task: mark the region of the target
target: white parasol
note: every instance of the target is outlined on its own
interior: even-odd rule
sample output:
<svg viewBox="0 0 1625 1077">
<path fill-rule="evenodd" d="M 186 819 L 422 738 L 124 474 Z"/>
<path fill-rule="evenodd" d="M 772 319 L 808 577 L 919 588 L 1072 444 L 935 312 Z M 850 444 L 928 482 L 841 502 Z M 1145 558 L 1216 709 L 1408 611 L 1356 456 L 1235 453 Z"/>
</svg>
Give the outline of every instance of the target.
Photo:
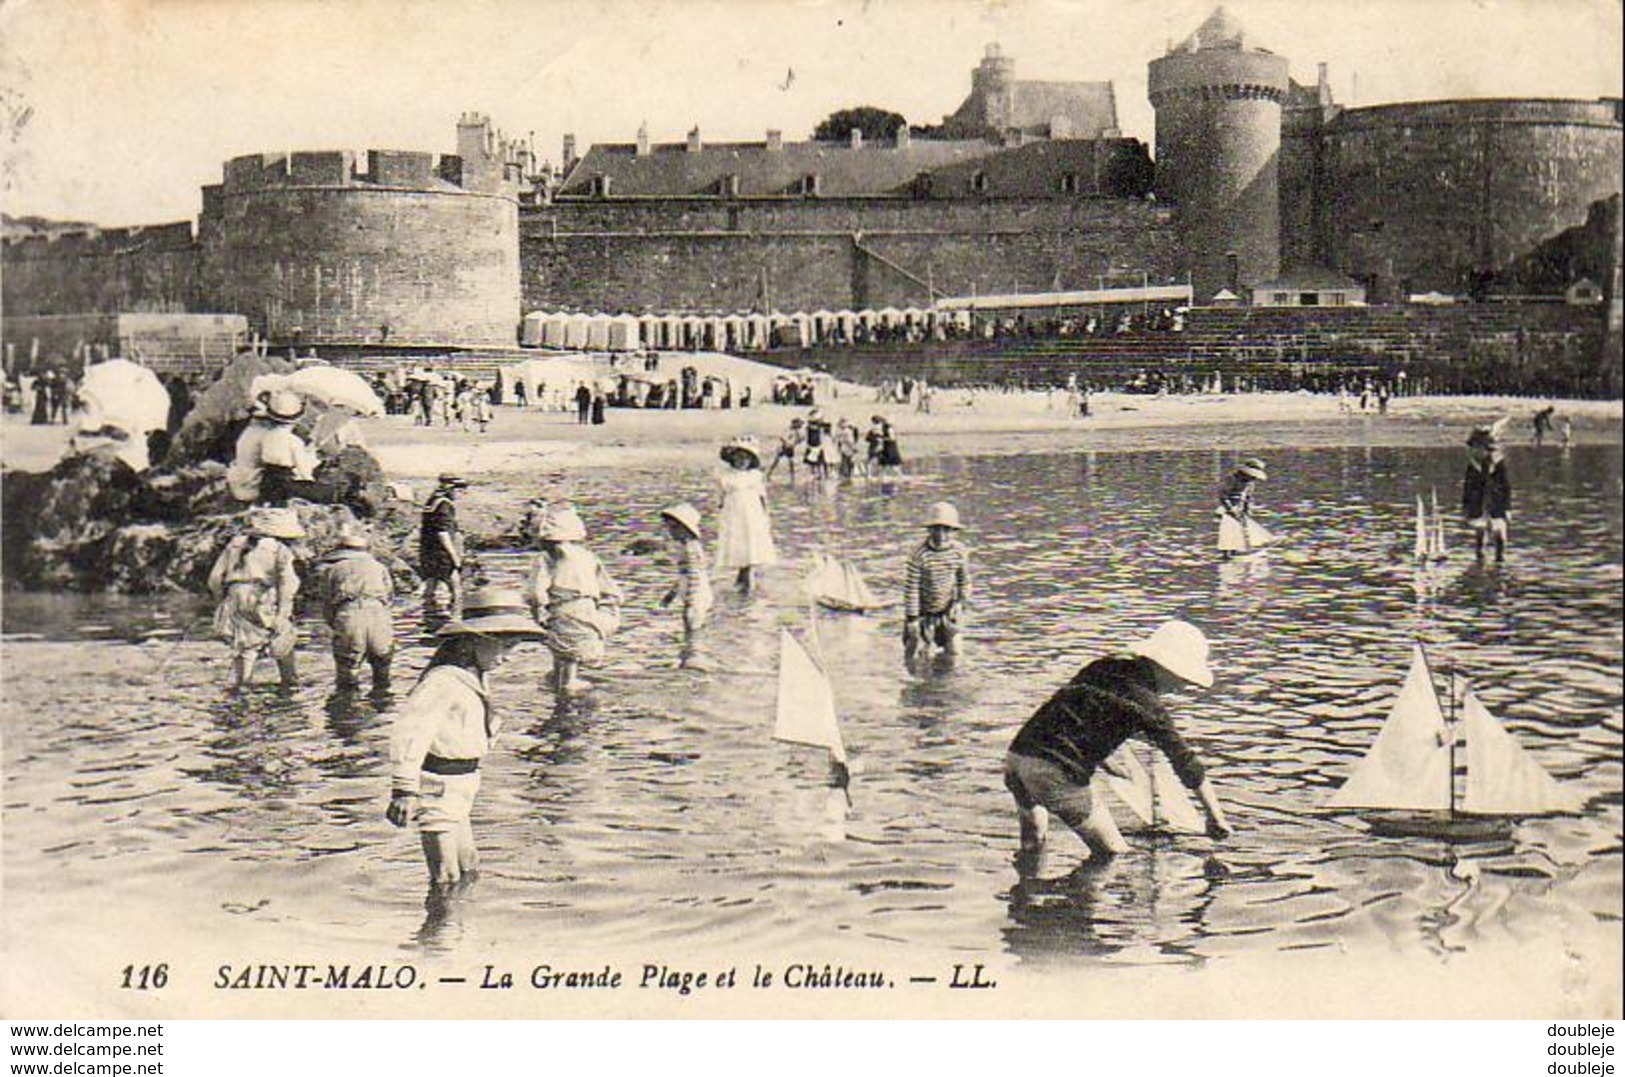
<svg viewBox="0 0 1625 1077">
<path fill-rule="evenodd" d="M 250 388 L 250 398 L 257 398 L 261 393 L 288 390 L 331 407 L 344 407 L 362 416 L 383 415 L 383 403 L 367 382 L 355 373 L 328 365 L 312 365 L 288 374 L 266 374 L 255 378 Z"/>
<path fill-rule="evenodd" d="M 125 359 L 113 359 L 90 366 L 85 373 L 78 390 L 84 413 L 79 425 L 88 430 L 103 426 L 116 426 L 136 435 L 166 428 L 170 406 L 170 393 L 151 370 Z"/>
</svg>

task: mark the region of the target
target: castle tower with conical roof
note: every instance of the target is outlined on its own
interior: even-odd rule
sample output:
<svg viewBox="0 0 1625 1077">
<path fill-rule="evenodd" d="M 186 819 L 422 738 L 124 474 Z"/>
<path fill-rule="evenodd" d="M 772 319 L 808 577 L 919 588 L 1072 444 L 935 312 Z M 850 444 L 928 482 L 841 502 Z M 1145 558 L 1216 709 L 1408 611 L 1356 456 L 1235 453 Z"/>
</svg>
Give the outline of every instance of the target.
<svg viewBox="0 0 1625 1077">
<path fill-rule="evenodd" d="M 1156 114 L 1156 190 L 1159 198 L 1177 206 L 1179 228 L 1197 299 L 1207 299 L 1221 288 L 1252 285 L 1275 278 L 1280 268 L 1280 216 L 1277 163 L 1281 140 L 1282 101 L 1289 87 L 1287 60 L 1248 42 L 1246 35 L 1221 6 L 1189 38 L 1149 64 L 1149 97 Z"/>
</svg>

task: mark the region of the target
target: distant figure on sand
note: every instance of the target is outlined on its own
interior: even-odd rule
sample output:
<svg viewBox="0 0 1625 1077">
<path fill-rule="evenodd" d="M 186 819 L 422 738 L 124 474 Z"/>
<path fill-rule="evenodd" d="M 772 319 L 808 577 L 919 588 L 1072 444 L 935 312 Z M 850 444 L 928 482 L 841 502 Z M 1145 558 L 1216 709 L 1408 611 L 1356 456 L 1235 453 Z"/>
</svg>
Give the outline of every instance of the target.
<svg viewBox="0 0 1625 1077">
<path fill-rule="evenodd" d="M 352 520 L 340 529 L 338 549 L 324 561 L 320 581 L 323 615 L 332 632 L 332 646 L 336 671 L 336 689 L 342 693 L 356 689 L 362 664 L 370 665 L 373 693 L 384 693 L 389 687 L 394 643 L 391 604 L 394 594 L 393 579 L 387 567 L 370 553 L 370 535 L 362 525 Z"/>
<path fill-rule="evenodd" d="M 1038 709 L 1012 741 L 1005 761 L 1005 783 L 1018 807 L 1023 854 L 1034 854 L 1044 846 L 1051 812 L 1081 837 L 1095 860 L 1129 850 L 1106 804 L 1096 798 L 1091 786 L 1096 770 L 1131 736 L 1146 738 L 1167 756 L 1182 783 L 1197 794 L 1206 815 L 1209 836 L 1222 839 L 1232 832 L 1200 760 L 1179 733 L 1158 695 L 1192 685 L 1210 688 L 1214 678 L 1208 663 L 1209 644 L 1199 629 L 1184 621 L 1169 621 L 1130 649 L 1131 657 L 1096 659 Z"/>
<path fill-rule="evenodd" d="M 1255 457 L 1243 462 L 1229 478 L 1220 491 L 1218 508 L 1219 526 L 1218 548 L 1225 558 L 1250 552 L 1268 543 L 1270 535 L 1251 519 L 1254 484 L 1267 480 L 1267 474 L 1264 463 Z"/>
<path fill-rule="evenodd" d="M 664 608 L 680 601 L 684 635 L 682 662 L 686 666 L 692 657 L 696 638 L 707 622 L 714 603 L 708 563 L 709 559 L 701 540 L 700 515 L 697 509 L 685 502 L 661 510 L 661 517 L 668 536 L 679 548 L 678 580 L 666 593 L 661 603 Z"/>
<path fill-rule="evenodd" d="M 471 825 L 471 810 L 481 782 L 479 766 L 500 726 L 492 710 L 486 681 L 489 673 L 502 665 L 515 645 L 538 638 L 540 633 L 517 592 L 482 588 L 469 595 L 465 617 L 440 629 L 440 643 L 428 667 L 395 718 L 390 745 L 391 799 L 385 815 L 394 826 L 403 827 L 412 819 L 418 823 L 425 860 L 432 885 L 441 886 L 462 882 L 475 872 L 479 862 Z"/>
<path fill-rule="evenodd" d="M 463 539 L 456 519 L 455 500 L 457 490 L 466 488 L 467 482 L 456 474 L 441 473 L 437 486 L 426 503 L 421 517 L 419 573 L 424 581 L 423 603 L 426 608 L 437 608 L 437 595 L 441 584 L 447 588 L 453 618 L 458 616 L 461 610 L 464 551 Z"/>
<path fill-rule="evenodd" d="M 306 537 L 297 515 L 292 509 L 263 507 L 252 511 L 247 533 L 232 538 L 214 565 L 209 576 L 209 590 L 220 602 L 212 621 L 216 632 L 229 642 L 232 654 L 234 690 L 247 685 L 260 658 L 268 655 L 276 661 L 284 688 L 296 684 L 294 652 L 297 637 L 293 621 L 294 600 L 300 586 L 292 551 L 287 544 Z"/>
<path fill-rule="evenodd" d="M 580 666 L 600 666 L 606 657 L 606 640 L 620 628 L 621 591 L 585 543 L 587 538 L 586 526 L 573 506 L 565 504 L 550 510 L 536 534 L 542 551 L 534 569 L 527 598 L 535 617 L 544 630 L 544 641 L 555 658 L 551 681 L 555 691 L 565 695 L 591 686 L 579 676 Z"/>
<path fill-rule="evenodd" d="M 1510 480 L 1496 431 L 1498 424 L 1474 429 L 1467 440 L 1468 462 L 1463 481 L 1462 506 L 1464 515 L 1474 534 L 1476 555 L 1480 560 L 1484 558 L 1486 537 L 1493 541 L 1496 563 L 1503 563 L 1509 534 L 1508 529 L 1512 494 Z"/>
<path fill-rule="evenodd" d="M 969 592 L 968 551 L 955 535 L 962 527 L 957 510 L 950 502 L 939 502 L 931 505 L 925 522 L 927 538 L 911 552 L 905 568 L 904 601 L 904 659 L 911 664 L 921 648 L 940 647 L 947 655 L 958 655 L 960 648 L 960 617 Z"/>
<path fill-rule="evenodd" d="M 728 443 L 719 453 L 726 466 L 717 478 L 724 494 L 719 517 L 716 564 L 719 571 L 736 570 L 736 583 L 740 590 L 749 593 L 755 585 L 755 569 L 776 563 L 778 559 L 767 506 L 765 479 L 761 469 L 761 460 L 753 439 L 741 438 Z"/>
</svg>

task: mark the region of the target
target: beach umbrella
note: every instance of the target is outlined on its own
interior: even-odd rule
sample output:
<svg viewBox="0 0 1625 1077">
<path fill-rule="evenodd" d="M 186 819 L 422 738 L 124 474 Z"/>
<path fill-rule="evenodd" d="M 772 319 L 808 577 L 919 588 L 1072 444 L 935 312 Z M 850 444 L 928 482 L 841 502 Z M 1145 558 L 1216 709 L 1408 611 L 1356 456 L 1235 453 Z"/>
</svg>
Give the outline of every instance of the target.
<svg viewBox="0 0 1625 1077">
<path fill-rule="evenodd" d="M 383 403 L 369 384 L 356 373 L 331 366 L 310 366 L 286 375 L 264 375 L 255 379 L 250 388 L 250 399 L 258 398 L 261 392 L 287 390 L 331 407 L 344 407 L 360 415 L 383 415 Z"/>
<path fill-rule="evenodd" d="M 125 359 L 113 359 L 88 367 L 78 391 L 85 413 L 84 426 L 88 429 L 98 425 L 111 425 L 139 434 L 164 429 L 167 424 L 170 405 L 170 394 L 151 370 Z"/>
</svg>

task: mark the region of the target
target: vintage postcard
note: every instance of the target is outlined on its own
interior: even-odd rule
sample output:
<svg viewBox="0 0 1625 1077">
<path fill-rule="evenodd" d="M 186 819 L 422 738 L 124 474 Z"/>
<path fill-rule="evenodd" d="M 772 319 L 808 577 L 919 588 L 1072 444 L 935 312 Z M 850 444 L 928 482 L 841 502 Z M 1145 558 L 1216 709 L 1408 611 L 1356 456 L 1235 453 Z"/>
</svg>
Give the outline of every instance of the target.
<svg viewBox="0 0 1625 1077">
<path fill-rule="evenodd" d="M 12 0 L 0 7 L 4 155 L 0 1013 L 17 1018 L 1071 1017 L 1619 1019 L 1622 979 L 1621 23 L 1617 2 L 1010 0 L 401 3 L 378 0 Z"/>
</svg>

